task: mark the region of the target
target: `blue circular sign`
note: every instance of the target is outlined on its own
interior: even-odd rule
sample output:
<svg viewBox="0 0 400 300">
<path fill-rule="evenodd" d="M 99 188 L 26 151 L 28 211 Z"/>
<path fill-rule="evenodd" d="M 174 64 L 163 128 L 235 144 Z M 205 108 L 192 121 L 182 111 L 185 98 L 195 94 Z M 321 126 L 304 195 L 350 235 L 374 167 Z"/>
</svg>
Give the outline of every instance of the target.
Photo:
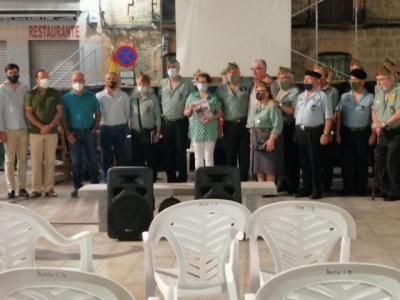
<svg viewBox="0 0 400 300">
<path fill-rule="evenodd" d="M 135 63 L 137 59 L 137 55 L 136 51 L 133 47 L 129 46 L 125 45 L 127 46 L 122 46 L 118 48 L 114 56 L 114 60 L 120 65 L 124 67 L 129 67 L 135 64 Z"/>
</svg>

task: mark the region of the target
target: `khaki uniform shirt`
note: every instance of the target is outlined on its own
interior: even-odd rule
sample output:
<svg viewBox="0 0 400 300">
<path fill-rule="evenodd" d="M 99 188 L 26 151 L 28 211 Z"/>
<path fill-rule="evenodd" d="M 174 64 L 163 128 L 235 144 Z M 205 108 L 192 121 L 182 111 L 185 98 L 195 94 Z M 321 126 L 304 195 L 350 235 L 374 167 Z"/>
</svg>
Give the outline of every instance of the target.
<svg viewBox="0 0 400 300">
<path fill-rule="evenodd" d="M 54 118 L 57 112 L 56 107 L 58 105 L 62 105 L 62 101 L 60 93 L 56 90 L 52 88 L 48 88 L 45 94 L 41 95 L 38 89 L 35 89 L 26 94 L 24 101 L 24 107 L 32 107 L 32 113 L 35 118 L 41 123 L 45 125 L 49 125 Z M 29 133 L 36 134 L 40 134 L 40 129 L 28 121 L 29 129 Z M 57 128 L 53 127 L 49 133 L 57 133 Z"/>
<path fill-rule="evenodd" d="M 382 90 L 378 89 L 374 99 L 373 110 L 376 114 L 377 118 L 379 122 L 386 122 L 396 111 L 396 109 L 400 108 L 400 85 L 395 84 L 394 88 L 385 94 Z M 398 120 L 387 127 L 394 128 L 400 128 L 400 120 Z"/>
<path fill-rule="evenodd" d="M 165 78 L 161 80 L 160 85 L 159 93 L 161 100 L 163 115 L 167 120 L 172 121 L 184 118 L 183 112 L 185 107 L 186 100 L 188 96 L 191 92 L 196 91 L 190 79 L 180 77 L 174 89 L 172 87 L 169 78 Z"/>
<path fill-rule="evenodd" d="M 239 82 L 237 86 L 237 91 L 233 92 L 228 84 L 221 85 L 217 89 L 217 94 L 220 99 L 222 103 L 223 117 L 224 120 L 231 121 L 247 117 L 249 99 L 253 83 L 253 79 L 249 77 L 241 77 Z"/>
</svg>

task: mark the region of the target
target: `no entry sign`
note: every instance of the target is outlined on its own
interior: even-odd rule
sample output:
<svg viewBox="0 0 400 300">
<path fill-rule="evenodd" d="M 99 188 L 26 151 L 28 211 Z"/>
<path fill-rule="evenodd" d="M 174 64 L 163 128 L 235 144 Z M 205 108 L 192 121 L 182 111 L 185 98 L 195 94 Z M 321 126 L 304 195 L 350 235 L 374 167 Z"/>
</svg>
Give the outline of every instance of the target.
<svg viewBox="0 0 400 300">
<path fill-rule="evenodd" d="M 125 45 L 118 48 L 115 53 L 114 57 L 114 61 L 120 65 L 124 67 L 129 67 L 134 65 L 137 59 L 137 55 L 136 51 L 133 47 Z"/>
</svg>

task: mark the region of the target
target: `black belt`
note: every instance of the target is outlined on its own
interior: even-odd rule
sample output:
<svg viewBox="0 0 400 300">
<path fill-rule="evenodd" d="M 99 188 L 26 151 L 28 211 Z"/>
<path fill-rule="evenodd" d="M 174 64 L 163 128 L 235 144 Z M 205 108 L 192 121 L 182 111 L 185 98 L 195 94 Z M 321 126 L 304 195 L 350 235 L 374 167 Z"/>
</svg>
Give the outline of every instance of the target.
<svg viewBox="0 0 400 300">
<path fill-rule="evenodd" d="M 364 131 L 370 128 L 368 127 L 348 127 L 344 126 L 343 128 L 346 130 L 348 130 L 352 132 L 357 132 Z"/>
<path fill-rule="evenodd" d="M 310 131 L 320 129 L 322 129 L 324 125 L 311 126 L 297 125 L 296 126 L 296 127 L 303 131 Z"/>
<path fill-rule="evenodd" d="M 100 125 L 100 127 L 104 127 L 114 129 L 123 128 L 127 127 L 127 124 L 120 124 L 116 125 Z"/>
<path fill-rule="evenodd" d="M 74 132 L 81 131 L 89 131 L 93 128 L 70 128 L 70 131 L 76 131 Z"/>
<path fill-rule="evenodd" d="M 395 128 L 385 127 L 382 129 L 384 133 L 395 134 L 400 134 L 400 128 Z"/>
<path fill-rule="evenodd" d="M 224 120 L 224 122 L 231 123 L 247 123 L 247 117 L 242 117 L 244 118 L 238 118 L 230 120 Z"/>
<path fill-rule="evenodd" d="M 167 123 L 175 123 L 183 121 L 185 118 L 175 119 L 173 119 L 171 120 L 164 117 L 163 116 L 163 121 Z"/>
</svg>

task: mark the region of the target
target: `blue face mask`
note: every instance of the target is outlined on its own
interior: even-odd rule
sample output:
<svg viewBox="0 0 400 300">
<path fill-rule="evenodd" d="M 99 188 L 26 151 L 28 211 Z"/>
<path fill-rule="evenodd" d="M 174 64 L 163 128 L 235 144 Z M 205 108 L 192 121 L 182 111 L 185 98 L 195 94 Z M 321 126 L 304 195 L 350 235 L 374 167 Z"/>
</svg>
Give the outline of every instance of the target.
<svg viewBox="0 0 400 300">
<path fill-rule="evenodd" d="M 313 88 L 312 84 L 306 83 L 303 84 L 304 89 L 309 91 Z"/>
</svg>

